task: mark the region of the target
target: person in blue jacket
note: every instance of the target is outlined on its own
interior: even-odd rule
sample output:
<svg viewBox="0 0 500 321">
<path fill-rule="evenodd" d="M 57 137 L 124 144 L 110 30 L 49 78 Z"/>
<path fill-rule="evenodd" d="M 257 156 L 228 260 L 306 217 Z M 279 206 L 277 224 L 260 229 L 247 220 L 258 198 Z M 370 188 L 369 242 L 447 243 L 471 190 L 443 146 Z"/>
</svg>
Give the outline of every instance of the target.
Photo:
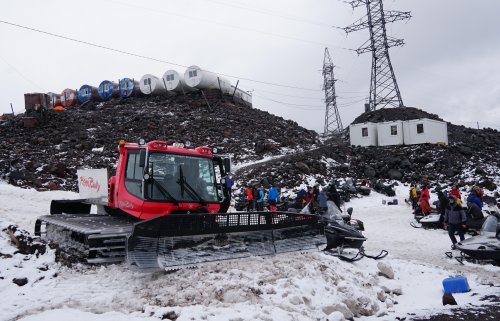
<svg viewBox="0 0 500 321">
<path fill-rule="evenodd" d="M 231 173 L 228 172 L 226 176 L 224 177 L 225 181 L 225 187 L 226 187 L 224 191 L 225 196 L 230 200 L 232 195 L 232 188 L 234 184 L 233 177 L 232 179 Z"/>
<path fill-rule="evenodd" d="M 276 205 L 278 201 L 279 197 L 279 193 L 277 188 L 276 188 L 275 184 L 272 184 L 270 190 L 269 188 L 267 199 L 268 197 L 269 210 L 271 211 L 275 211 L 277 210 L 277 206 Z"/>
<path fill-rule="evenodd" d="M 472 202 L 476 204 L 481 210 L 483 206 L 483 204 L 481 199 L 482 197 L 482 191 L 480 187 L 476 186 L 474 186 L 469 195 L 467 198 L 467 202 Z"/>
<path fill-rule="evenodd" d="M 257 211 L 264 211 L 264 205 L 263 207 L 264 201 L 264 193 L 262 185 L 259 184 L 258 188 L 257 189 L 257 199 L 255 200 Z"/>
</svg>

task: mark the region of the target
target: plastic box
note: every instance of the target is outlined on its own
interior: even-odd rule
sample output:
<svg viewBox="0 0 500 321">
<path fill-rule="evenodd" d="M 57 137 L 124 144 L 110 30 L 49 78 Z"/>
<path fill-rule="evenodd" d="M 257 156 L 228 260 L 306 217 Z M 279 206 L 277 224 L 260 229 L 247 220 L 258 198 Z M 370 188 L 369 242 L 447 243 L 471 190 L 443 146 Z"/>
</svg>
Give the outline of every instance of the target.
<svg viewBox="0 0 500 321">
<path fill-rule="evenodd" d="M 460 276 L 457 277 L 449 278 L 444 279 L 442 282 L 445 294 L 446 293 L 461 293 L 470 291 L 470 288 L 466 277 Z"/>
</svg>

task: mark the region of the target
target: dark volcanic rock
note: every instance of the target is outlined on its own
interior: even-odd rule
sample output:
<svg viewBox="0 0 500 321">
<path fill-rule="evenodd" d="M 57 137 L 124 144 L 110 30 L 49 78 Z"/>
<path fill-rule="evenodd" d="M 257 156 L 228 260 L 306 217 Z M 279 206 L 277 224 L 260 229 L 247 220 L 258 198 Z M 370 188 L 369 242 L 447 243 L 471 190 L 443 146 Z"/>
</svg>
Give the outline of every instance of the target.
<svg viewBox="0 0 500 321">
<path fill-rule="evenodd" d="M 23 286 L 27 284 L 28 283 L 28 279 L 25 277 L 21 278 L 15 278 L 11 281 L 14 283 L 19 286 Z"/>
</svg>

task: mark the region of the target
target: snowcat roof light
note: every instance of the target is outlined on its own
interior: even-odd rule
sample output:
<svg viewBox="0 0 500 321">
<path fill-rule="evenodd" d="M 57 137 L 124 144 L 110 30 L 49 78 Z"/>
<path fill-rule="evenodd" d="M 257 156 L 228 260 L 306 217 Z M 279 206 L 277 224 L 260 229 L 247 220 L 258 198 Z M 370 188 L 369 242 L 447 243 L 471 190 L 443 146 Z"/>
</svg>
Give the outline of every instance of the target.
<svg viewBox="0 0 500 321">
<path fill-rule="evenodd" d="M 173 143 L 173 147 L 178 148 L 184 148 L 184 144 L 182 143 Z"/>
<path fill-rule="evenodd" d="M 119 147 L 124 147 L 126 142 L 124 141 L 126 140 L 121 139 L 119 142 Z"/>
<path fill-rule="evenodd" d="M 142 138 L 138 140 L 138 144 L 142 146 L 145 145 L 146 141 L 145 143 L 145 139 Z"/>
<path fill-rule="evenodd" d="M 212 150 L 212 153 L 216 154 L 218 151 L 218 150 L 215 146 Z"/>
</svg>

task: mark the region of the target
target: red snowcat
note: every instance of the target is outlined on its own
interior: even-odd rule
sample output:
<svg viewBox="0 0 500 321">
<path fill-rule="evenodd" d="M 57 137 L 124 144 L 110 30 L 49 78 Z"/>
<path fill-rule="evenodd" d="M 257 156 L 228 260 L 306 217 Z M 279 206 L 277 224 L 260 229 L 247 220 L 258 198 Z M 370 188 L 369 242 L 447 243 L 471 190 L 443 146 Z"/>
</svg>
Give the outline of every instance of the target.
<svg viewBox="0 0 500 321">
<path fill-rule="evenodd" d="M 204 146 L 191 149 L 179 144 L 170 145 L 162 141 L 131 143 L 122 140 L 119 144 L 119 158 L 115 175 L 107 180 L 107 170 L 82 170 L 78 172 L 80 195 L 87 198 L 72 200 L 52 200 L 50 215 L 39 217 L 35 225 L 35 234 L 56 242 L 66 253 L 76 253 L 78 258 L 88 263 L 111 263 L 126 260 L 129 267 L 141 271 L 168 270 L 207 262 L 296 251 L 315 249 L 326 243 L 324 232 L 325 225 L 316 215 L 285 212 L 227 212 L 230 205 L 225 193 L 224 177 L 230 170 L 229 159 L 218 156 L 215 149 Z M 91 214 L 91 205 L 96 205 L 97 214 Z"/>
</svg>

